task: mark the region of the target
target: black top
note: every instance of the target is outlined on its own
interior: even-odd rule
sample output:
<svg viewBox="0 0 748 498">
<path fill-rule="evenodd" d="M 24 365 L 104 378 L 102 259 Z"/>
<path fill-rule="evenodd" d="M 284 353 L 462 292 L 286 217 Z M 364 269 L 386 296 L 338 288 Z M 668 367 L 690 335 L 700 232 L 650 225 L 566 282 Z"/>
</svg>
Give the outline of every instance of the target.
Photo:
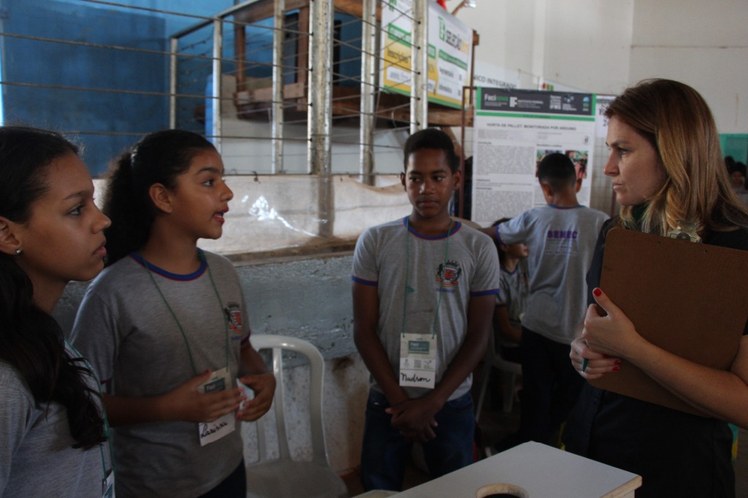
<svg viewBox="0 0 748 498">
<path fill-rule="evenodd" d="M 726 422 L 685 413 L 593 387 L 586 383 L 566 425 L 564 440 L 567 450 L 643 476 L 643 485 L 636 493 L 637 498 L 673 496 L 694 497 L 734 497 L 734 477 L 731 459 L 732 433 Z M 587 276 L 588 302 L 594 302 L 591 291 L 599 285 L 605 241 L 608 231 L 618 222 L 615 217 L 604 224 L 598 239 L 592 264 Z M 712 232 L 704 237 L 704 243 L 748 251 L 748 229 L 741 229 L 730 232 Z M 748 332 L 748 322 L 744 333 Z"/>
</svg>

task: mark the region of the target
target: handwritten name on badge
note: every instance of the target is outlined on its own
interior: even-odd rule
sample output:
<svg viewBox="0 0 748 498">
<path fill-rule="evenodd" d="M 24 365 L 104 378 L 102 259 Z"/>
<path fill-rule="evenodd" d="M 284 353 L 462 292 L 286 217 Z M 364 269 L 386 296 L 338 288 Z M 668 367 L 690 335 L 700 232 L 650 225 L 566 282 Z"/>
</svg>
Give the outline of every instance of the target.
<svg viewBox="0 0 748 498">
<path fill-rule="evenodd" d="M 400 386 L 428 388 L 434 389 L 437 367 L 436 357 L 437 347 L 436 337 L 431 334 L 422 334 L 406 333 L 401 337 L 399 382 Z"/>
<path fill-rule="evenodd" d="M 228 422 L 220 420 L 213 424 L 211 423 L 201 423 L 201 431 L 200 435 L 202 439 L 209 436 L 220 431 L 223 427 L 227 427 L 229 425 Z"/>
<path fill-rule="evenodd" d="M 203 446 L 218 440 L 226 436 L 235 430 L 236 421 L 234 411 L 209 422 L 202 422 L 198 423 L 198 433 L 200 445 Z M 207 393 L 221 391 L 225 390 L 227 386 L 231 385 L 230 373 L 226 367 L 212 372 L 211 378 L 199 388 L 200 392 Z"/>
<path fill-rule="evenodd" d="M 425 376 L 415 372 L 410 373 L 401 371 L 400 373 L 401 385 L 404 385 L 401 383 L 412 383 L 412 385 L 419 385 L 422 383 L 431 383 L 433 379 L 433 376 Z"/>
</svg>

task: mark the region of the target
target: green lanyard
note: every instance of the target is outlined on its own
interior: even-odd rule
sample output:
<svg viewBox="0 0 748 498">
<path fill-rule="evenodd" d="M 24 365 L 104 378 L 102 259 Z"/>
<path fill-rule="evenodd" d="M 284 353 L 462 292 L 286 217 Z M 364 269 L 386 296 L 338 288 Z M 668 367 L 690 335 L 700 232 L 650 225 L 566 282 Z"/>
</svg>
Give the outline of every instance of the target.
<svg viewBox="0 0 748 498">
<path fill-rule="evenodd" d="M 401 334 L 404 338 L 406 328 L 407 306 L 407 296 L 409 291 L 415 291 L 409 286 L 410 278 L 410 238 L 411 236 L 409 224 L 409 217 L 406 217 L 405 228 L 406 226 L 406 257 L 405 284 L 403 295 L 403 311 L 401 327 Z M 436 308 L 432 322 L 431 329 L 432 338 L 435 337 L 436 329 L 436 324 L 439 318 L 440 306 L 443 293 L 441 283 L 440 287 L 437 291 Z M 449 243 L 454 223 L 450 218 L 450 224 L 447 231 L 445 245 L 444 264 L 447 264 L 449 252 Z"/>
<path fill-rule="evenodd" d="M 195 376 L 198 375 L 189 341 L 183 328 L 176 314 L 165 297 L 154 277 L 151 268 L 154 266 L 141 257 L 142 260 L 145 264 L 145 268 L 154 286 L 157 290 L 161 298 L 174 320 L 180 332 L 186 347 L 192 369 Z M 224 311 L 221 298 L 214 281 L 211 270 L 202 251 L 198 250 L 198 257 L 201 262 L 205 261 L 210 282 L 218 302 L 222 318 L 224 318 L 225 354 L 226 369 L 228 369 L 229 363 L 229 337 L 228 324 L 224 315 Z"/>
<path fill-rule="evenodd" d="M 104 434 L 105 438 L 110 444 L 108 445 L 110 458 L 111 470 L 114 471 L 114 461 L 110 436 L 111 432 L 105 407 L 103 405 L 103 394 L 101 391 L 101 385 L 96 375 L 94 370 L 86 358 L 71 344 L 65 339 L 64 341 L 66 346 L 83 361 L 90 374 L 97 386 L 97 388 L 102 400 L 101 410 L 104 427 Z M 106 469 L 105 459 L 103 449 L 103 443 L 100 443 L 99 446 L 103 477 L 106 479 L 108 473 Z"/>
</svg>

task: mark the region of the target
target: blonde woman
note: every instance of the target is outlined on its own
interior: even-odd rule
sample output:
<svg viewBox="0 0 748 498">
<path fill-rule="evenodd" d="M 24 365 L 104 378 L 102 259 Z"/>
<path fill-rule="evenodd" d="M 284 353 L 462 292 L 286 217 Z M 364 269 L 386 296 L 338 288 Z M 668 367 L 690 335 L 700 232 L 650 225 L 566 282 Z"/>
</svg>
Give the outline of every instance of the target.
<svg viewBox="0 0 748 498">
<path fill-rule="evenodd" d="M 720 371 L 696 364 L 653 345 L 637 333 L 636 327 L 599 287 L 602 254 L 607 232 L 613 225 L 662 236 L 687 235 L 694 241 L 748 251 L 748 213 L 733 193 L 724 167 L 715 123 L 706 102 L 693 88 L 675 81 L 658 79 L 645 81 L 628 89 L 612 102 L 606 113 L 609 120 L 607 142 L 611 153 L 603 171 L 612 178 L 613 190 L 622 209 L 619 216 L 610 220 L 601 232 L 594 260 L 587 279 L 591 302 L 596 302 L 608 315 L 603 317 L 594 306 L 589 306 L 581 335 L 572 342 L 571 363 L 584 379 L 594 379 L 615 373 L 622 359 L 635 365 L 668 390 L 706 414 L 702 418 L 586 385 L 567 425 L 565 441 L 568 450 L 643 475 L 643 484 L 636 496 L 691 496 L 734 497 L 734 477 L 731 462 L 731 433 L 726 421 L 748 427 L 748 327 L 730 371 Z M 719 298 L 704 295 L 710 306 L 719 306 Z"/>
</svg>

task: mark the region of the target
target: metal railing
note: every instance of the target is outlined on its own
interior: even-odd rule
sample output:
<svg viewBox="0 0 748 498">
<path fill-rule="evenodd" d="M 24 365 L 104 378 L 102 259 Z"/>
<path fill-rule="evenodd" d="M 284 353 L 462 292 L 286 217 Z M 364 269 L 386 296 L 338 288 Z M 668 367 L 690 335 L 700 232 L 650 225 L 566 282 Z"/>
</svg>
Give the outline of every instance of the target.
<svg viewBox="0 0 748 498">
<path fill-rule="evenodd" d="M 126 1 L 70 0 L 36 7 L 34 26 L 21 23 L 23 2 L 13 2 L 0 19 L 3 107 L 7 121 L 54 128 L 66 134 L 80 136 L 94 159 L 93 171 L 100 172 L 107 160 L 148 132 L 165 127 L 177 127 L 205 133 L 236 167 L 230 166 L 228 172 L 272 174 L 357 174 L 366 184 L 374 184 L 376 175 L 398 172 L 401 167 L 401 148 L 405 135 L 428 124 L 426 43 L 427 0 L 412 0 L 412 12 L 397 11 L 413 23 L 412 62 L 403 85 L 409 87 L 410 96 L 389 93 L 380 86 L 383 44 L 395 43 L 381 35 L 380 12 L 393 7 L 385 0 L 361 0 L 359 4 L 329 0 L 249 0 L 212 14 L 203 3 L 191 4 L 203 11 L 185 12 L 132 5 Z M 59 6 L 65 4 L 76 14 L 59 23 Z M 64 68 L 72 61 L 82 68 L 72 77 Z M 251 84 L 266 79 L 267 88 L 251 88 Z M 47 102 L 58 104 L 60 112 L 55 114 Z M 14 54 L 24 52 L 24 60 L 14 60 Z M 157 31 L 145 32 L 149 22 Z M 49 53 L 59 54 L 48 60 L 44 57 Z"/>
</svg>

